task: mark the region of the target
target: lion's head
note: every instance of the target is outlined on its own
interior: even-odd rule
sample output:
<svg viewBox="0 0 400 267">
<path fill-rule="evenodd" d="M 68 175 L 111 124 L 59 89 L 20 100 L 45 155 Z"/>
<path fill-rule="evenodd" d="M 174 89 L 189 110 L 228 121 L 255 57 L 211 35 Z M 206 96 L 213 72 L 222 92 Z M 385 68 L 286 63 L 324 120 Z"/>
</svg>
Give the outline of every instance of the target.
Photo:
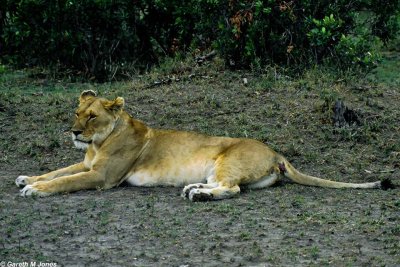
<svg viewBox="0 0 400 267">
<path fill-rule="evenodd" d="M 87 90 L 82 92 L 79 99 L 79 105 L 75 114 L 76 118 L 72 128 L 72 136 L 75 146 L 81 149 L 85 149 L 92 143 L 99 145 L 104 142 L 114 129 L 119 117 L 121 111 L 124 105 L 124 98 L 118 97 L 114 100 L 109 100 L 97 97 L 95 92 L 91 90 Z"/>
</svg>

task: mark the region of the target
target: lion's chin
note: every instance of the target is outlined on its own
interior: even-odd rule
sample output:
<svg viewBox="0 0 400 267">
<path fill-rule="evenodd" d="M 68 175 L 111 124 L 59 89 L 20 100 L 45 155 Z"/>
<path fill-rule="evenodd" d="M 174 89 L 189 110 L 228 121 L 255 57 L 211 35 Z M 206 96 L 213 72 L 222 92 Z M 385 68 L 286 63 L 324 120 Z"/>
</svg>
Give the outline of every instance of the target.
<svg viewBox="0 0 400 267">
<path fill-rule="evenodd" d="M 74 139 L 76 140 L 73 140 L 75 147 L 82 150 L 87 150 L 88 147 L 90 143 L 86 142 L 85 142 L 78 140 Z"/>
</svg>

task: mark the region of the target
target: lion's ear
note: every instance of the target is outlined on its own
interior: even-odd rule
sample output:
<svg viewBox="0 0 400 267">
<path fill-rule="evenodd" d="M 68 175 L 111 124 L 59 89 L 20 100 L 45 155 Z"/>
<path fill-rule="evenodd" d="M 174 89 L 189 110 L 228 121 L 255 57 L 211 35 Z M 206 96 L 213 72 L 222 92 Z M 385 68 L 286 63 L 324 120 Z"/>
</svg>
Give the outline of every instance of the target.
<svg viewBox="0 0 400 267">
<path fill-rule="evenodd" d="M 113 111 L 117 111 L 121 110 L 124 106 L 125 103 L 124 98 L 120 97 L 115 98 L 117 99 L 110 101 L 106 101 L 108 102 L 104 103 L 104 107 L 109 110 Z"/>
<path fill-rule="evenodd" d="M 82 92 L 79 99 L 80 103 L 87 101 L 89 99 L 97 96 L 96 92 L 92 90 L 86 90 Z"/>
</svg>

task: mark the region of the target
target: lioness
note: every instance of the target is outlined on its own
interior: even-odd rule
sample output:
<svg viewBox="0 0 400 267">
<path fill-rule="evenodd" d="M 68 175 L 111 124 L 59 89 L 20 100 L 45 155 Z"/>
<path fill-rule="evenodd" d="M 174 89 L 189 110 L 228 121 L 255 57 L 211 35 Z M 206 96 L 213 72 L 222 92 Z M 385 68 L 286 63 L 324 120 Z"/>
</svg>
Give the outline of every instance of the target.
<svg viewBox="0 0 400 267">
<path fill-rule="evenodd" d="M 218 200 L 231 197 L 239 193 L 241 186 L 256 189 L 270 186 L 277 182 L 280 173 L 300 184 L 314 186 L 337 188 L 382 188 L 387 184 L 379 181 L 361 184 L 337 182 L 323 179 L 303 174 L 297 170 L 282 156 L 259 141 L 248 139 L 221 137 L 213 137 L 195 133 L 171 130 L 152 129 L 140 121 L 133 118 L 123 110 L 125 100 L 118 96 L 114 101 L 97 97 L 94 91 L 88 90 L 81 93 L 72 132 L 73 141 L 76 147 L 86 149 L 86 154 L 83 162 L 39 176 L 19 176 L 16 180 L 17 186 L 26 186 L 19 192 L 23 196 L 36 195 L 45 196 L 56 193 L 98 188 L 107 189 L 117 186 L 125 181 L 134 186 L 184 186 L 182 196 L 192 201 Z"/>
</svg>

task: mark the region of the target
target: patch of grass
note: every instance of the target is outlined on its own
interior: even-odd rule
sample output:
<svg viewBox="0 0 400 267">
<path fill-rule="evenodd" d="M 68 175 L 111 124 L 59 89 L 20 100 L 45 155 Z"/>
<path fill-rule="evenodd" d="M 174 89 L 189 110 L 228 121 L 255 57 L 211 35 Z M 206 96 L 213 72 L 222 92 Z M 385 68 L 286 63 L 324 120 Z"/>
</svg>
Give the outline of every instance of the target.
<svg viewBox="0 0 400 267">
<path fill-rule="evenodd" d="M 74 149 L 70 139 L 69 128 L 80 91 L 91 88 L 108 98 L 123 96 L 126 101 L 126 109 L 135 117 L 156 128 L 170 128 L 200 132 L 213 135 L 254 138 L 264 142 L 285 156 L 297 168 L 306 173 L 342 181 L 363 182 L 390 177 L 398 185 L 399 154 L 400 150 L 398 120 L 400 113 L 398 102 L 399 93 L 394 81 L 387 82 L 377 74 L 374 81 L 359 80 L 349 75 L 334 74 L 318 69 L 310 70 L 301 77 L 287 77 L 277 69 L 268 69 L 265 73 L 231 72 L 214 63 L 196 67 L 189 61 L 167 63 L 148 75 L 133 75 L 129 81 L 100 84 L 78 83 L 34 78 L 25 72 L 15 72 L 7 69 L 0 77 L 0 176 L 0 206 L 2 210 L 0 217 L 0 258 L 5 260 L 28 258 L 36 260 L 46 256 L 46 261 L 58 260 L 62 263 L 88 265 L 96 261 L 106 264 L 167 265 L 216 265 L 222 262 L 233 265 L 250 265 L 254 263 L 289 266 L 300 263 L 311 266 L 332 265 L 399 265 L 395 256 L 399 248 L 399 230 L 396 219 L 400 204 L 396 190 L 337 190 L 306 187 L 284 181 L 278 186 L 263 190 L 244 190 L 239 198 L 207 203 L 189 203 L 179 198 L 180 188 L 122 188 L 100 191 L 85 191 L 46 198 L 20 199 L 12 179 L 21 174 L 36 174 L 75 163 L 83 158 L 83 153 Z M 362 125 L 336 129 L 331 123 L 331 106 L 338 97 L 365 116 Z M 364 245 L 369 256 L 359 257 L 353 250 L 355 242 Z M 150 87 L 153 82 L 167 77 L 176 79 L 168 83 Z M 243 83 L 243 77 L 248 79 L 247 87 Z M 391 67 L 384 71 L 395 71 Z"/>
<path fill-rule="evenodd" d="M 246 231 L 243 231 L 239 233 L 238 240 L 241 241 L 247 241 L 252 239 L 252 236 L 250 232 Z"/>
</svg>

